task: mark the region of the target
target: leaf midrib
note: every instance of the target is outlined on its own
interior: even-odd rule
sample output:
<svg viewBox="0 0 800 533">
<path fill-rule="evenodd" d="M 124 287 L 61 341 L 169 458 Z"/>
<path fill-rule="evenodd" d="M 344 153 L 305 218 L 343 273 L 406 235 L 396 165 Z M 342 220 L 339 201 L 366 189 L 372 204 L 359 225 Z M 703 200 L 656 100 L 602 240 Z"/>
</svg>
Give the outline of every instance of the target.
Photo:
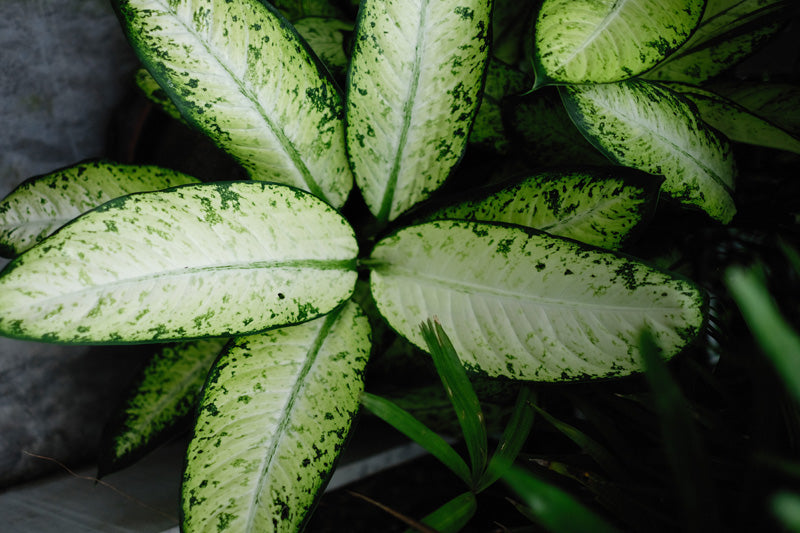
<svg viewBox="0 0 800 533">
<path fill-rule="evenodd" d="M 533 302 L 540 307 L 565 308 L 598 309 L 609 311 L 630 312 L 640 312 L 650 310 L 661 312 L 667 312 L 676 310 L 683 311 L 685 307 L 643 306 L 631 306 L 607 305 L 591 303 L 586 300 L 558 300 L 530 294 L 522 294 L 518 291 L 513 291 L 478 283 L 457 279 L 440 277 L 433 274 L 392 265 L 387 268 L 380 269 L 376 268 L 372 273 L 378 273 L 379 271 L 387 277 L 410 280 L 412 283 L 436 287 L 446 287 L 465 294 L 477 296 L 482 293 L 501 299 L 506 299 Z"/>
<path fill-rule="evenodd" d="M 273 437 L 265 454 L 261 467 L 256 488 L 252 493 L 246 525 L 244 531 L 248 533 L 256 531 L 254 522 L 257 514 L 258 502 L 263 498 L 262 494 L 269 479 L 269 475 L 276 453 L 289 425 L 294 406 L 301 392 L 307 386 L 306 379 L 317 361 L 320 351 L 330 331 L 339 317 L 342 311 L 341 307 L 327 315 L 310 348 L 307 353 L 304 363 L 292 385 L 291 391 L 279 417 L 280 422 L 274 432 Z"/>
<path fill-rule="evenodd" d="M 199 43 L 226 73 L 248 102 L 250 102 L 257 113 L 263 120 L 268 129 L 273 133 L 285 152 L 289 156 L 302 178 L 311 193 L 331 203 L 330 199 L 326 196 L 324 192 L 314 179 L 310 171 L 300 155 L 299 151 L 285 134 L 269 117 L 255 95 L 246 86 L 225 64 L 221 59 L 221 55 L 214 47 L 212 50 L 211 42 L 206 42 L 193 27 L 181 18 L 175 10 L 171 9 L 170 4 L 161 0 L 155 0 L 162 5 L 165 12 L 172 14 L 174 19 Z"/>
<path fill-rule="evenodd" d="M 378 221 L 388 221 L 391 214 L 403 156 L 408 140 L 408 136 L 412 121 L 413 112 L 421 74 L 421 65 L 424 53 L 425 31 L 427 20 L 429 0 L 423 0 L 420 7 L 420 17 L 416 40 L 415 57 L 412 65 L 411 80 L 406 98 L 403 103 L 403 122 L 400 137 L 379 211 L 377 217 Z"/>
</svg>

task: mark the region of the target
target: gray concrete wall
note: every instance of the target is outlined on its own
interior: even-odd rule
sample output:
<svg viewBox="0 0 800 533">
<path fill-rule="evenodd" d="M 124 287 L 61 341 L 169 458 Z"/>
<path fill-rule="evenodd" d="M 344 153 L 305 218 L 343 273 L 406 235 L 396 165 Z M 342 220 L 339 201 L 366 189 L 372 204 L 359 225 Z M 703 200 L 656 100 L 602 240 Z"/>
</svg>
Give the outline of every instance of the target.
<svg viewBox="0 0 800 533">
<path fill-rule="evenodd" d="M 104 155 L 107 128 L 112 112 L 128 86 L 136 61 L 123 36 L 108 0 L 0 0 L 0 181 L 0 197 L 7 195 L 23 179 L 86 159 Z M 24 451 L 49 456 L 72 465 L 93 457 L 104 419 L 133 370 L 138 366 L 146 349 L 107 349 L 54 346 L 0 338 L 0 487 L 24 480 L 54 467 L 51 463 L 27 456 Z"/>
</svg>

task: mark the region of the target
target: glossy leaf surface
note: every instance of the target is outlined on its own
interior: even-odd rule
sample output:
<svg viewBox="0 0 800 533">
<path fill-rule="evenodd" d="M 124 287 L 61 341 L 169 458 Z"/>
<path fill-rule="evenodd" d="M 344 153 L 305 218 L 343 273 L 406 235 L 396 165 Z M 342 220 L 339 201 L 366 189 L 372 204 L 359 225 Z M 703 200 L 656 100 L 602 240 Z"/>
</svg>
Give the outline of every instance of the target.
<svg viewBox="0 0 800 533">
<path fill-rule="evenodd" d="M 602 83 L 618 81 L 636 76 L 656 65 L 686 41 L 700 20 L 706 0 L 544 0 L 538 15 L 534 31 L 534 43 L 533 64 L 536 75 L 535 87 L 556 83 Z"/>
<path fill-rule="evenodd" d="M 34 177 L 22 183 L 0 202 L 0 251 L 5 256 L 13 257 L 25 251 L 41 241 L 60 227 L 81 214 L 114 198 L 137 192 L 153 191 L 184 184 L 197 183 L 197 179 L 179 172 L 154 166 L 125 165 L 106 161 L 94 161 L 79 164 L 41 176 Z"/>
<path fill-rule="evenodd" d="M 461 157 L 480 101 L 480 91 L 488 58 L 491 0 L 471 0 L 455 3 L 444 0 L 426 0 L 417 4 L 394 0 L 365 0 L 361 5 L 348 78 L 347 107 L 347 145 L 355 179 L 370 210 L 380 221 L 392 220 L 418 202 L 425 199 L 442 184 Z"/>
<path fill-rule="evenodd" d="M 569 114 L 588 140 L 615 162 L 664 177 L 663 191 L 682 203 L 699 207 L 715 219 L 729 223 L 736 211 L 732 197 L 735 169 L 730 146 L 726 140 L 702 121 L 695 108 L 680 97 L 662 86 L 642 81 L 631 81 L 614 84 L 563 88 L 562 95 Z"/>
<path fill-rule="evenodd" d="M 99 477 L 124 467 L 139 458 L 169 437 L 172 429 L 195 410 L 205 378 L 214 361 L 229 339 L 204 339 L 195 341 L 166 345 L 155 352 L 149 362 L 138 374 L 129 388 L 121 405 L 112 416 L 105 428 L 98 466 Z"/>
<path fill-rule="evenodd" d="M 573 171 L 556 171 L 539 173 L 484 197 L 459 203 L 436 211 L 430 219 L 463 219 L 518 224 L 608 249 L 618 248 L 651 217 L 655 209 L 661 179 L 645 173 L 622 167 L 599 167 Z"/>
<path fill-rule="evenodd" d="M 692 284 L 626 257 L 516 226 L 450 220 L 433 222 L 405 228 L 379 242 L 371 256 L 371 289 L 379 310 L 393 328 L 421 348 L 426 347 L 417 327 L 419 316 L 436 316 L 450 334 L 455 349 L 466 368 L 493 376 L 504 376 L 520 380 L 551 381 L 586 379 L 624 375 L 641 370 L 638 354 L 638 331 L 645 323 L 657 330 L 667 358 L 675 354 L 697 335 L 704 316 L 704 297 Z"/>
<path fill-rule="evenodd" d="M 284 183 L 310 191 L 338 208 L 343 204 L 352 186 L 352 178 L 344 151 L 343 104 L 334 84 L 293 28 L 269 4 L 254 0 L 183 0 L 177 1 L 143 0 L 115 0 L 114 4 L 126 33 L 139 58 L 188 121 L 205 133 L 240 163 L 254 179 Z"/>
<path fill-rule="evenodd" d="M 713 84 L 710 88 L 715 92 L 737 103 L 751 112 L 786 131 L 796 137 L 800 136 L 800 85 L 796 85 L 777 83 L 745 83 L 735 82 L 726 84 Z"/>
<path fill-rule="evenodd" d="M 290 187 L 260 182 L 223 182 L 187 186 L 119 198 L 87 213 L 8 265 L 0 278 L 0 332 L 7 336 L 63 343 L 135 343 L 237 335 L 312 319 L 333 309 L 350 296 L 356 279 L 355 264 L 357 245 L 351 228 L 337 212 L 316 197 Z"/>
<path fill-rule="evenodd" d="M 326 484 L 358 410 L 364 370 L 370 352 L 370 335 L 368 321 L 356 304 L 350 301 L 328 315 L 304 324 L 272 330 L 266 333 L 237 339 L 211 370 L 205 387 L 192 440 L 189 446 L 182 490 L 182 530 L 187 531 L 249 532 L 298 531 Z"/>
<path fill-rule="evenodd" d="M 731 140 L 751 144 L 789 151 L 800 154 L 800 138 L 793 136 L 779 127 L 761 118 L 739 105 L 710 91 L 691 85 L 676 83 L 666 84 L 672 90 L 678 92 L 694 103 L 698 110 L 702 119 L 711 126 L 720 131 Z"/>
<path fill-rule="evenodd" d="M 708 4 L 697 30 L 685 44 L 664 62 L 644 75 L 647 79 L 693 83 L 700 83 L 721 73 L 749 55 L 781 28 L 793 0 L 708 0 Z"/>
</svg>

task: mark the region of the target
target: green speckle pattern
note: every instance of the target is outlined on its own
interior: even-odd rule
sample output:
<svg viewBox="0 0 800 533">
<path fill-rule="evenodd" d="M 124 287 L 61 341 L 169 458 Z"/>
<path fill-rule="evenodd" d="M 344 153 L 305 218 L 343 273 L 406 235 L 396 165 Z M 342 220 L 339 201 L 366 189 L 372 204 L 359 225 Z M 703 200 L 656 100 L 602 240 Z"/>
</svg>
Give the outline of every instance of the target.
<svg viewBox="0 0 800 533">
<path fill-rule="evenodd" d="M 473 371 L 520 380 L 557 381 L 619 377 L 642 370 L 637 344 L 642 327 L 650 327 L 667 357 L 672 357 L 696 338 L 704 322 L 706 302 L 703 293 L 690 282 L 624 256 L 521 227 L 465 221 L 443 220 L 405 228 L 379 242 L 372 254 L 371 290 L 379 311 L 396 331 L 424 350 L 426 346 L 419 332 L 420 317 L 437 317 L 447 331 L 464 365 Z"/>
<path fill-rule="evenodd" d="M 85 162 L 44 175 L 31 178 L 22 183 L 0 202 L 0 254 L 9 257 L 19 255 L 41 241 L 61 226 L 85 212 L 115 198 L 137 192 L 153 191 L 184 184 L 197 183 L 197 179 L 179 172 L 154 166 L 125 165 L 102 160 Z"/>
<path fill-rule="evenodd" d="M 398 0 L 365 0 L 360 7 L 348 80 L 346 119 L 347 123 L 346 140 L 355 179 L 371 212 L 382 221 L 392 220 L 415 204 L 425 199 L 442 184 L 461 157 L 480 101 L 480 93 L 488 59 L 491 0 L 474 0 L 454 2 L 443 0 L 424 0 L 414 5 Z"/>
<path fill-rule="evenodd" d="M 695 107 L 673 92 L 657 84 L 641 80 L 610 84 L 563 88 L 562 96 L 570 116 L 589 141 L 616 163 L 665 177 L 662 190 L 681 203 L 698 207 L 714 218 L 724 223 L 730 222 L 736 211 L 732 196 L 736 171 L 730 143 L 721 135 L 703 122 Z"/>
<path fill-rule="evenodd" d="M 156 351 L 147 364 L 134 379 L 121 405 L 112 416 L 104 431 L 98 467 L 100 476 L 116 471 L 130 464 L 172 435 L 171 430 L 195 410 L 205 378 L 212 364 L 227 343 L 228 339 L 205 339 L 196 341 L 165 345 Z"/>
<path fill-rule="evenodd" d="M 297 20 L 294 24 L 297 31 L 309 44 L 334 77 L 344 79 L 349 59 L 346 54 L 347 43 L 345 37 L 350 35 L 355 27 L 353 22 L 334 18 L 316 17 L 307 17 Z"/>
<path fill-rule="evenodd" d="M 752 53 L 762 44 L 781 29 L 794 7 L 792 1 L 780 0 L 708 0 L 708 4 L 699 25 L 688 41 L 662 63 L 644 75 L 646 79 L 692 83 L 701 83 L 721 73 Z"/>
<path fill-rule="evenodd" d="M 301 325 L 276 329 L 263 334 L 240 338 L 221 356 L 210 373 L 204 390 L 192 439 L 188 449 L 182 489 L 183 531 L 297 532 L 326 484 L 359 407 L 365 369 L 371 346 L 368 319 L 351 300 L 329 315 Z"/>
<path fill-rule="evenodd" d="M 157 192 L 141 193 L 111 201 L 83 215 L 8 265 L 0 275 L 0 333 L 10 336 L 74 344 L 156 342 L 244 334 L 311 319 L 334 308 L 351 295 L 356 280 L 355 261 L 358 249 L 352 228 L 332 207 L 310 194 L 287 186 L 250 181 L 187 185 Z"/>
<path fill-rule="evenodd" d="M 180 111 L 170 99 L 167 93 L 162 89 L 158 83 L 146 69 L 140 67 L 135 74 L 135 82 L 139 88 L 148 99 L 157 105 L 161 110 L 174 119 L 186 124 L 186 122 L 182 116 Z"/>
<path fill-rule="evenodd" d="M 653 67 L 685 42 L 699 22 L 705 6 L 705 0 L 544 0 L 535 23 L 533 61 L 537 87 L 548 84 L 577 83 L 606 83 L 631 78 Z"/>
<path fill-rule="evenodd" d="M 179 0 L 116 0 L 114 4 L 126 33 L 140 59 L 187 121 L 200 129 L 237 160 L 254 179 L 284 183 L 310 191 L 338 208 L 344 204 L 353 182 L 345 152 L 342 98 L 327 73 L 292 26 L 269 5 L 258 0 Z"/>
<path fill-rule="evenodd" d="M 429 219 L 461 219 L 518 224 L 608 249 L 618 249 L 652 216 L 656 206 L 661 179 L 646 173 L 623 167 L 586 168 L 580 171 L 557 171 L 540 173 L 488 195 L 437 210 Z"/>
</svg>

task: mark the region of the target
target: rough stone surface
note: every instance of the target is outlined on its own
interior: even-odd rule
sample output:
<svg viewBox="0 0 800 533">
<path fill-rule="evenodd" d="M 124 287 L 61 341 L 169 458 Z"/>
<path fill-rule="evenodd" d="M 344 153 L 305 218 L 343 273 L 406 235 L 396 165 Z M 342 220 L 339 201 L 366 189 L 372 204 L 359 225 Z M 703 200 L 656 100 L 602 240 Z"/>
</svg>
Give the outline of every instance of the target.
<svg viewBox="0 0 800 533">
<path fill-rule="evenodd" d="M 108 0 L 0 0 L 0 137 L 0 197 L 4 196 L 23 180 L 86 159 L 105 155 L 107 126 L 113 110 L 128 85 L 136 62 L 123 36 Z M 104 419 L 147 350 L 65 347 L 0 339 L 0 488 L 52 469 L 54 464 L 28 456 L 24 452 L 46 455 L 72 465 L 93 457 Z"/>
</svg>

